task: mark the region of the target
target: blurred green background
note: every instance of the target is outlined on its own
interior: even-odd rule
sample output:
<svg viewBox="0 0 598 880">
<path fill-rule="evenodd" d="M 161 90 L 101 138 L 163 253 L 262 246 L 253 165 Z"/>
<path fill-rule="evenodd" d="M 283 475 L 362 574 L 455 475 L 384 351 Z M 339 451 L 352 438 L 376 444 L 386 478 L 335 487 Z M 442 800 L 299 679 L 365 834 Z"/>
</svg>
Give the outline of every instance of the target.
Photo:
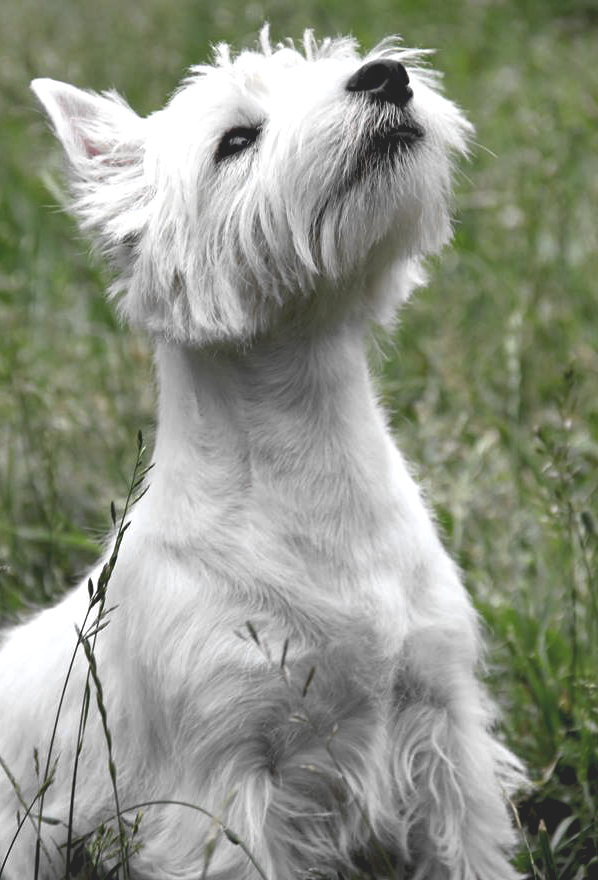
<svg viewBox="0 0 598 880">
<path fill-rule="evenodd" d="M 503 712 L 503 736 L 528 763 L 536 786 L 519 804 L 523 829 L 519 867 L 539 877 L 598 878 L 597 836 L 598 738 L 598 604 L 596 574 L 598 428 L 597 211 L 598 181 L 598 5 L 576 0 L 462 0 L 453 3 L 338 0 L 251 3 L 149 0 L 145 2 L 2 0 L 0 17 L 0 614 L 5 620 L 65 589 L 95 557 L 99 537 L 109 525 L 109 500 L 122 498 L 134 459 L 137 428 L 151 439 L 153 398 L 148 342 L 120 328 L 102 296 L 106 278 L 60 205 L 64 202 L 60 153 L 27 86 L 32 77 L 49 76 L 99 90 L 115 86 L 141 114 L 160 108 L 188 65 L 207 58 L 210 43 L 224 39 L 239 47 L 252 44 L 264 19 L 270 20 L 273 38 L 298 37 L 308 25 L 320 36 L 351 32 L 367 50 L 389 33 L 402 33 L 407 44 L 438 49 L 433 64 L 445 73 L 446 92 L 464 108 L 478 130 L 473 156 L 457 178 L 455 245 L 430 265 L 431 282 L 405 310 L 394 344 L 385 342 L 374 360 L 399 443 L 412 460 L 477 605 L 488 624 L 488 677 Z M 548 828 L 546 839 L 537 837 L 540 818 Z"/>
</svg>

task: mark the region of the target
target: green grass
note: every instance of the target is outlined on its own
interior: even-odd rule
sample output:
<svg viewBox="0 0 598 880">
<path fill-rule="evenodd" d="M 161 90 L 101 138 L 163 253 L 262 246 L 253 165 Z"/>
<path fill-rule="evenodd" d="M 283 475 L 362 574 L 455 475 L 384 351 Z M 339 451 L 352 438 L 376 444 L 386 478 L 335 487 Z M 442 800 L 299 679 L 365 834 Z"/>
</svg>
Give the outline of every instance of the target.
<svg viewBox="0 0 598 880">
<path fill-rule="evenodd" d="M 367 48 L 387 33 L 402 32 L 409 44 L 439 48 L 435 64 L 445 71 L 447 92 L 464 107 L 477 128 L 477 148 L 457 183 L 455 246 L 430 266 L 431 280 L 404 312 L 395 347 L 387 345 L 381 387 L 402 447 L 414 463 L 479 610 L 488 624 L 490 684 L 502 708 L 504 737 L 527 762 L 536 785 L 519 810 L 536 869 L 522 840 L 520 868 L 563 880 L 598 876 L 598 591 L 596 568 L 598 429 L 597 285 L 598 271 L 598 67 L 595 63 L 598 13 L 591 2 L 539 0 L 437 4 L 429 0 L 305 3 L 300 7 L 289 0 L 246 4 L 153 0 L 140 4 L 14 0 L 0 4 L 0 614 L 6 620 L 33 603 L 52 601 L 95 557 L 99 538 L 109 525 L 109 502 L 125 493 L 137 428 L 151 436 L 152 401 L 149 347 L 144 339 L 120 328 L 102 296 L 104 279 L 70 220 L 58 210 L 61 157 L 26 86 L 33 76 L 46 75 L 99 89 L 116 86 L 141 113 L 159 107 L 187 65 L 204 58 L 210 41 L 223 38 L 242 46 L 253 39 L 263 18 L 270 19 L 274 37 L 297 36 L 310 24 L 321 34 L 352 31 Z M 537 834 L 542 819 L 548 834 Z"/>
</svg>

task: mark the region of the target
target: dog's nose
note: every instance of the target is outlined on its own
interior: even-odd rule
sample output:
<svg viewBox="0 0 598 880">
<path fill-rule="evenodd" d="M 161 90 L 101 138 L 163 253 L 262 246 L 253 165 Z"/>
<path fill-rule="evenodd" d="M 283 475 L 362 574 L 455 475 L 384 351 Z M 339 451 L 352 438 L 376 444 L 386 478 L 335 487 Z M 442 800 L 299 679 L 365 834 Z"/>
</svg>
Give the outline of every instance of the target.
<svg viewBox="0 0 598 880">
<path fill-rule="evenodd" d="M 414 94 L 409 84 L 409 78 L 406 68 L 399 61 L 388 59 L 381 59 L 364 64 L 350 79 L 345 86 L 348 91 L 366 93 L 378 100 L 391 103 L 401 107 L 407 104 Z"/>
</svg>

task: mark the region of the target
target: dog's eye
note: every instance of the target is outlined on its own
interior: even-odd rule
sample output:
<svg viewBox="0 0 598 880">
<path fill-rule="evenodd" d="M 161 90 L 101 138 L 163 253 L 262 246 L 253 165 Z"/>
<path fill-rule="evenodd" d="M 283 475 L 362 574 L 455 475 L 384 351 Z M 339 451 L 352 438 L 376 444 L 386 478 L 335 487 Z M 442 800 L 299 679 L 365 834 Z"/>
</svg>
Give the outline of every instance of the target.
<svg viewBox="0 0 598 880">
<path fill-rule="evenodd" d="M 218 162 L 227 157 L 239 153 L 254 143 L 261 131 L 261 127 L 239 127 L 230 130 L 223 136 L 218 146 L 216 154 L 216 161 Z"/>
</svg>

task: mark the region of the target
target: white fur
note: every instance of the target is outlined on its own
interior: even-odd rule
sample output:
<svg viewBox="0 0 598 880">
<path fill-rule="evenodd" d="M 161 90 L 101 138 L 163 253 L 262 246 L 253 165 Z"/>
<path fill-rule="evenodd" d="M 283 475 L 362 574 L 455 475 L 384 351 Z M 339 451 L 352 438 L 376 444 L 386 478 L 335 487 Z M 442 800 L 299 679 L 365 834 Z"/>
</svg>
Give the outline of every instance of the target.
<svg viewBox="0 0 598 880">
<path fill-rule="evenodd" d="M 303 54 L 289 45 L 272 47 L 264 30 L 261 51 L 244 51 L 232 62 L 227 46 L 216 47 L 215 65 L 196 68 L 164 109 L 142 120 L 116 94 L 96 95 L 45 79 L 32 83 L 69 158 L 76 215 L 114 265 L 121 312 L 154 334 L 160 397 L 157 436 L 149 491 L 135 507 L 108 590 L 113 611 L 95 646 L 116 759 L 121 806 L 162 798 L 192 802 L 219 816 L 246 843 L 271 880 L 352 872 L 359 851 L 374 864 L 372 832 L 393 857 L 397 876 L 436 880 L 507 880 L 515 876 L 507 861 L 514 841 L 505 798 L 521 782 L 518 763 L 491 734 L 493 711 L 475 675 L 480 651 L 477 616 L 389 432 L 365 364 L 368 321 L 388 319 L 421 277 L 420 260 L 447 242 L 451 154 L 464 151 L 469 126 L 417 55 L 387 40 L 362 59 L 350 38 L 317 42 L 306 32 Z M 37 790 L 32 755 L 37 746 L 43 764 L 62 683 L 88 601 L 87 579 L 61 602 L 6 634 L 0 656 L 0 753 L 30 800 Z M 141 826 L 142 850 L 131 859 L 132 876 L 141 880 L 190 880 L 201 875 L 210 821 L 181 806 L 145 808 Z M 423 141 L 385 160 L 370 159 L 371 130 L 397 119 L 397 108 L 345 90 L 347 81 L 366 61 L 395 58 L 407 66 L 414 94 L 408 112 L 424 131 Z M 99 714 L 91 709 L 80 766 L 75 815 L 75 833 L 84 834 L 115 813 Z M 55 750 L 59 757 L 55 780 L 46 794 L 44 814 L 66 822 L 77 725 L 87 664 L 80 651 L 66 693 Z M 220 836 L 207 874 L 213 880 L 248 880 L 258 875 L 242 849 Z M 254 146 L 217 164 L 213 158 L 222 135 L 233 127 L 263 126 Z M 34 834 L 26 824 L 7 865 L 8 880 L 33 876 Z M 7 778 L 0 779 L 0 860 L 13 837 L 18 804 Z M 65 826 L 43 825 L 43 838 L 58 875 Z M 234 633 L 252 622 L 262 647 Z M 42 855 L 42 877 L 54 876 L 47 857 Z M 312 666 L 316 671 L 305 697 L 301 690 Z M 279 660 L 288 638 L 285 670 Z"/>
</svg>

